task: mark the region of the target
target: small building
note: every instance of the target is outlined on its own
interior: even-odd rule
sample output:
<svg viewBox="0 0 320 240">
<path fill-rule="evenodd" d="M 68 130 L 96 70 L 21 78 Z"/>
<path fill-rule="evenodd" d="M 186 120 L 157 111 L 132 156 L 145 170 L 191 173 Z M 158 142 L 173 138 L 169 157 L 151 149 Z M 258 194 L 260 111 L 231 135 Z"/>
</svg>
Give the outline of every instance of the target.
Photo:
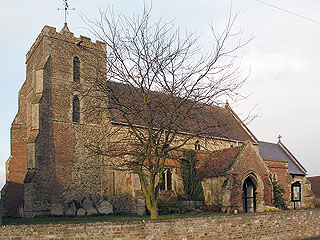
<svg viewBox="0 0 320 240">
<path fill-rule="evenodd" d="M 311 185 L 311 190 L 315 197 L 320 200 L 320 176 L 312 176 L 314 177 L 309 177 L 307 178 Z"/>
<path fill-rule="evenodd" d="M 285 190 L 284 198 L 287 199 L 288 208 L 289 207 L 293 209 L 310 206 L 312 199 L 310 182 L 308 180 L 306 176 L 307 175 L 307 171 L 282 142 L 280 135 L 278 143 L 259 142 L 260 154 L 263 159 L 272 173 L 272 177 L 276 179 L 283 186 Z"/>
</svg>

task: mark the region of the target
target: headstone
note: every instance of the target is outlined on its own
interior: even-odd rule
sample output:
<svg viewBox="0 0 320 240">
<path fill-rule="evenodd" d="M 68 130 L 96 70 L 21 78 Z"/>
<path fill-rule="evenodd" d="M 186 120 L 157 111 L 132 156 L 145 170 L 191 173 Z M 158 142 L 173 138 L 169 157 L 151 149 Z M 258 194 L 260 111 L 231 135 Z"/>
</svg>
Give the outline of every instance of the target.
<svg viewBox="0 0 320 240">
<path fill-rule="evenodd" d="M 67 208 L 69 208 L 75 212 L 77 211 L 77 206 L 75 201 L 72 201 L 69 205 L 69 207 Z"/>
<path fill-rule="evenodd" d="M 112 214 L 113 212 L 113 207 L 111 203 L 107 201 L 103 200 L 99 202 L 97 206 L 97 209 L 100 214 Z"/>
<path fill-rule="evenodd" d="M 77 205 L 75 201 L 73 201 L 69 203 L 68 206 L 68 207 L 65 212 L 65 215 L 70 216 L 76 216 L 77 214 Z"/>
<path fill-rule="evenodd" d="M 65 210 L 65 215 L 70 216 L 76 216 L 76 210 L 75 210 L 71 208 L 67 208 L 66 212 Z"/>
<path fill-rule="evenodd" d="M 64 215 L 64 207 L 63 205 L 58 203 L 55 203 L 51 205 L 51 215 L 60 216 Z"/>
<path fill-rule="evenodd" d="M 84 208 L 79 208 L 77 211 L 77 216 L 85 216 L 86 214 L 86 210 L 82 209 Z"/>
<path fill-rule="evenodd" d="M 88 216 L 95 215 L 98 213 L 96 208 L 92 207 L 91 207 L 87 210 L 87 214 Z"/>
<path fill-rule="evenodd" d="M 146 209 L 145 200 L 143 199 L 137 199 L 136 202 L 136 213 L 138 216 L 142 216 L 146 215 Z"/>
<path fill-rule="evenodd" d="M 93 207 L 93 200 L 92 202 L 91 198 L 87 197 L 85 197 L 82 202 L 82 208 L 86 210 L 87 210 L 92 207 Z"/>
</svg>

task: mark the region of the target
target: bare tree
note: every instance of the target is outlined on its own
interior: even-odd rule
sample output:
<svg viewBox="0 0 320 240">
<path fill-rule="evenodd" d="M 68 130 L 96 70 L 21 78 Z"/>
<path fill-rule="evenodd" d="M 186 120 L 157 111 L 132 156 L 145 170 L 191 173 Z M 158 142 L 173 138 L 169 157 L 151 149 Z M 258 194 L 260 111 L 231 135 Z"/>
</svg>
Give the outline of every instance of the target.
<svg viewBox="0 0 320 240">
<path fill-rule="evenodd" d="M 226 49 L 227 42 L 238 35 L 231 32 L 235 18 L 230 16 L 222 33 L 218 34 L 211 27 L 213 40 L 211 51 L 204 51 L 198 47 L 198 38 L 193 34 L 182 35 L 171 23 L 166 23 L 161 20 L 151 23 L 151 8 L 145 7 L 141 16 L 129 18 L 123 16 L 115 17 L 112 11 L 101 12 L 101 19 L 97 22 L 87 21 L 89 28 L 98 38 L 107 44 L 107 54 L 106 59 L 107 65 L 106 76 L 89 79 L 86 95 L 91 97 L 92 104 L 87 104 L 86 111 L 93 112 L 103 112 L 105 107 L 110 115 L 107 129 L 92 141 L 87 141 L 86 146 L 92 153 L 102 156 L 111 157 L 113 167 L 117 169 L 128 170 L 139 175 L 141 187 L 152 220 L 158 218 L 158 210 L 157 199 L 167 159 L 174 153 L 190 142 L 194 137 L 205 136 L 213 136 L 223 129 L 225 123 L 211 114 L 213 108 L 221 104 L 222 97 L 234 98 L 239 96 L 239 90 L 245 80 L 239 77 L 239 70 L 235 63 L 237 58 L 235 53 L 246 44 L 238 41 L 235 47 Z"/>
</svg>

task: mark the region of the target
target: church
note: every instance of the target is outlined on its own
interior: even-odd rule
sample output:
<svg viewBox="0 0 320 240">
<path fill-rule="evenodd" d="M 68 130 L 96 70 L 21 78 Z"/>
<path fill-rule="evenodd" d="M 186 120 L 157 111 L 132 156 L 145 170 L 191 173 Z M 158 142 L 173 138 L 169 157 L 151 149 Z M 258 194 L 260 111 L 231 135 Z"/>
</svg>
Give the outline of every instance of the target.
<svg viewBox="0 0 320 240">
<path fill-rule="evenodd" d="M 1 198 L 4 208 L 4 216 L 17 217 L 31 217 L 52 214 L 52 208 L 58 204 L 64 207 L 63 214 L 72 206 L 77 205 L 85 199 L 91 199 L 94 205 L 103 200 L 109 201 L 118 212 L 140 215 L 145 215 L 145 203 L 137 174 L 110 168 L 103 158 L 90 155 L 85 147 L 88 129 L 98 129 L 93 131 L 99 134 L 99 123 L 102 117 L 86 116 L 80 113 L 89 103 L 81 97 L 81 89 L 86 87 L 85 76 L 95 75 L 92 65 L 102 73 L 106 71 L 106 44 L 100 41 L 92 42 L 90 38 L 83 36 L 76 38 L 66 25 L 59 33 L 54 27 L 45 26 L 26 55 L 26 79 L 19 92 L 19 103 L 18 112 L 11 126 L 11 154 L 6 163 L 6 183 L 1 192 Z M 227 131 L 212 133 L 208 132 L 207 137 L 195 139 L 183 148 L 194 150 L 199 160 L 198 168 L 201 176 L 204 200 L 207 205 L 220 204 L 223 211 L 254 212 L 264 211 L 265 206 L 272 206 L 273 192 L 271 178 L 276 179 L 285 189 L 284 197 L 289 208 L 294 209 L 311 206 L 312 196 L 306 170 L 286 147 L 279 137 L 278 143 L 260 142 L 240 119 L 227 103 L 224 107 L 210 107 L 205 115 L 209 122 L 212 115 L 227 126 Z M 169 158 L 160 195 L 183 196 L 183 186 L 179 162 L 183 155 L 179 153 Z M 111 126 L 126 127 L 117 111 L 110 111 L 101 116 L 109 120 Z M 108 86 L 123 99 L 128 91 L 124 85 L 111 81 Z M 112 110 L 112 100 L 108 108 Z"/>
</svg>

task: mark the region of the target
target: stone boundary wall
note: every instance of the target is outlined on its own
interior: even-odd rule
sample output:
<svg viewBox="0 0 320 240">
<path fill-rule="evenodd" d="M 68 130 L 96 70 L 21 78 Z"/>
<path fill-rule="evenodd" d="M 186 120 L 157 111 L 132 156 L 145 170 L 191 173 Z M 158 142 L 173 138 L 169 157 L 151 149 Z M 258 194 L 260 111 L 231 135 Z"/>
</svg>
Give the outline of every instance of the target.
<svg viewBox="0 0 320 240">
<path fill-rule="evenodd" d="M 0 226 L 0 240 L 4 240 L 17 239 L 21 240 L 38 239 L 63 240 L 106 239 L 129 240 L 136 239 L 177 239 L 181 240 L 202 239 L 284 239 L 288 240 L 293 239 L 302 239 L 320 236 L 320 208 L 313 210 L 308 210 L 288 211 L 267 213 L 247 214 L 216 216 L 181 219 L 159 220 L 146 220 L 127 222 L 110 222 L 90 223 L 68 224 L 40 224 L 38 225 Z"/>
</svg>

